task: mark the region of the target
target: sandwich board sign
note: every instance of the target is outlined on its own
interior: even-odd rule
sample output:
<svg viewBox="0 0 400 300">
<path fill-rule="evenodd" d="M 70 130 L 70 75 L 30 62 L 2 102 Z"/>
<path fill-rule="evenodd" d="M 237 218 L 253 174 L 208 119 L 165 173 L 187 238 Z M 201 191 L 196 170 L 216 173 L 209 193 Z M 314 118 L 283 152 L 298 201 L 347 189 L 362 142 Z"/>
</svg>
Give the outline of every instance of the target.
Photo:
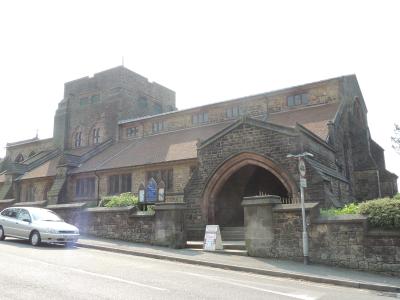
<svg viewBox="0 0 400 300">
<path fill-rule="evenodd" d="M 203 250 L 209 251 L 222 250 L 223 250 L 223 248 L 220 230 L 219 225 L 207 225 L 206 228 L 203 246 Z"/>
</svg>

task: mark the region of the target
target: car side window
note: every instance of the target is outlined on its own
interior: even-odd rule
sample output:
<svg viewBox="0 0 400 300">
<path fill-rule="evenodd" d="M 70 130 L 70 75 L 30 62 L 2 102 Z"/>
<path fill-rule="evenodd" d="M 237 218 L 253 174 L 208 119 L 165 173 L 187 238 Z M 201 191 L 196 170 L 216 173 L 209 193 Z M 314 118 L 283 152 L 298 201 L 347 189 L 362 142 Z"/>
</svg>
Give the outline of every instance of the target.
<svg viewBox="0 0 400 300">
<path fill-rule="evenodd" d="M 6 209 L 2 211 L 1 214 L 3 216 L 9 216 L 10 210 L 11 209 Z"/>
<path fill-rule="evenodd" d="M 17 217 L 19 210 L 20 209 L 11 208 L 13 209 L 9 209 L 8 217 L 13 218 L 17 218 Z"/>
<path fill-rule="evenodd" d="M 31 220 L 31 218 L 28 211 L 24 209 L 20 209 L 18 215 L 17 214 L 17 219 L 22 221 L 26 221 L 30 222 Z"/>
</svg>

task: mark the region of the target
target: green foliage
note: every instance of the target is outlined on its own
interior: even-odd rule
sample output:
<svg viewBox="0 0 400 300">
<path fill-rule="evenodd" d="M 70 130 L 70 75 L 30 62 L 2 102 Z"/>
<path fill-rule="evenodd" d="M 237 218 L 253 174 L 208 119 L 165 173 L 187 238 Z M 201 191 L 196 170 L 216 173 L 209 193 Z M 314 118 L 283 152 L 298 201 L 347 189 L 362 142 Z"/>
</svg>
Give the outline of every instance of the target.
<svg viewBox="0 0 400 300">
<path fill-rule="evenodd" d="M 134 195 L 132 193 L 128 192 L 129 193 L 123 193 L 119 195 L 109 196 L 103 197 L 99 205 L 99 206 L 106 207 L 118 207 L 135 206 L 139 203 L 138 198 Z"/>
<path fill-rule="evenodd" d="M 332 216 L 348 214 L 358 214 L 359 212 L 359 207 L 357 203 L 349 203 L 351 204 L 347 204 L 342 208 L 335 208 L 325 209 L 321 209 L 321 215 L 326 216 Z"/>
<path fill-rule="evenodd" d="M 400 194 L 398 194 L 392 198 L 382 198 L 368 201 L 357 204 L 358 203 L 351 203 L 346 205 L 342 208 L 321 209 L 321 216 L 332 216 L 348 214 L 362 214 L 368 216 L 368 221 L 370 226 L 375 228 L 400 229 Z"/>
<path fill-rule="evenodd" d="M 368 220 L 369 224 L 373 227 L 379 227 L 383 228 L 392 229 L 396 228 L 400 229 L 400 195 L 398 194 L 393 198 L 384 198 L 373 200 L 367 201 L 359 204 L 359 209 L 361 214 L 368 215 Z"/>
</svg>

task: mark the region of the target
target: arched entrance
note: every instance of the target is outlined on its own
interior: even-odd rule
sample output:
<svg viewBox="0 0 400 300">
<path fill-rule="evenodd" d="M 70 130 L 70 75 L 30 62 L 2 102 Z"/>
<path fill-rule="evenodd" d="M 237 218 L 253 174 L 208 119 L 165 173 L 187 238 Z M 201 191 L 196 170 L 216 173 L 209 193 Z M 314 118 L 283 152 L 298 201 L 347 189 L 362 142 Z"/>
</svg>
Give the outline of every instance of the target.
<svg viewBox="0 0 400 300">
<path fill-rule="evenodd" d="M 244 196 L 253 196 L 261 194 L 272 194 L 287 198 L 292 196 L 297 189 L 296 185 L 290 176 L 275 162 L 260 155 L 252 153 L 242 153 L 229 159 L 221 165 L 211 177 L 204 191 L 202 207 L 204 215 L 207 216 L 207 224 L 217 224 L 221 226 L 243 226 L 243 210 L 241 203 Z"/>
</svg>

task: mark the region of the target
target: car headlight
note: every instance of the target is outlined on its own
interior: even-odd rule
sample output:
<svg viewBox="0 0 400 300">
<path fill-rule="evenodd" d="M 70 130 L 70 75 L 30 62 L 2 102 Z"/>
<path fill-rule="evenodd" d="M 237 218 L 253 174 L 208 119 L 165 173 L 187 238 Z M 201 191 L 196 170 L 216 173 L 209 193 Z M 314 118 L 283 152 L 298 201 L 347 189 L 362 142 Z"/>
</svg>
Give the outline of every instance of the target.
<svg viewBox="0 0 400 300">
<path fill-rule="evenodd" d="M 52 228 L 48 228 L 47 231 L 49 233 L 56 234 L 59 232 L 57 230 Z"/>
</svg>

